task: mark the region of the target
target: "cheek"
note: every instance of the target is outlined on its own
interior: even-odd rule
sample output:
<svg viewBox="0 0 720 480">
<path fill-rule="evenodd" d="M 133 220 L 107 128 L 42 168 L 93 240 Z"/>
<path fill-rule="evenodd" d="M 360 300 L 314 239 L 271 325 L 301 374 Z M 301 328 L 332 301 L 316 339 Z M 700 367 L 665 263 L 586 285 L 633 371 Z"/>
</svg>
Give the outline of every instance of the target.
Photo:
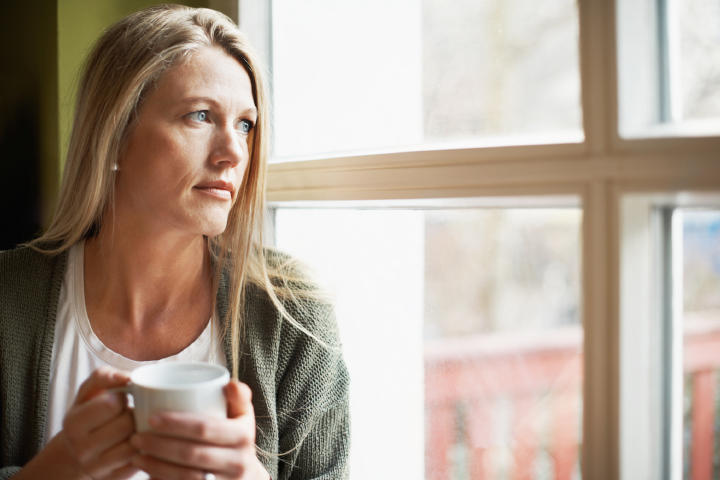
<svg viewBox="0 0 720 480">
<path fill-rule="evenodd" d="M 235 175 L 239 183 L 241 189 L 244 189 L 246 184 L 248 175 L 250 174 L 250 170 L 249 166 L 250 164 L 250 160 L 248 155 L 246 155 L 244 160 L 239 164 L 235 168 Z"/>
<path fill-rule="evenodd" d="M 197 163 L 198 153 L 198 147 L 179 135 L 170 135 L 166 132 L 147 132 L 137 137 L 128 150 L 121 168 L 129 185 L 136 193 L 144 193 L 144 195 L 161 199 L 187 187 L 196 176 L 202 165 Z"/>
</svg>

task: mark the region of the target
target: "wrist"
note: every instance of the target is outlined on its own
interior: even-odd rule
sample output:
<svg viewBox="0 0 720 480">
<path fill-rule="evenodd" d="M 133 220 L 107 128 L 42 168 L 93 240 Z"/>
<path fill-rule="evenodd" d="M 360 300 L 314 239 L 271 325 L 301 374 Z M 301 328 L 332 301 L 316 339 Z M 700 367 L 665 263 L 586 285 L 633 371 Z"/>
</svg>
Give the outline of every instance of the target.
<svg viewBox="0 0 720 480">
<path fill-rule="evenodd" d="M 72 454 L 62 431 L 61 431 L 26 465 L 13 477 L 13 479 L 22 480 L 46 479 L 51 478 L 59 480 L 88 480 L 87 476 L 83 474 L 78 463 Z"/>
<path fill-rule="evenodd" d="M 257 467 L 256 469 L 257 473 L 253 478 L 257 479 L 258 480 L 273 480 L 272 476 L 270 474 L 260 460 L 256 457 Z"/>
</svg>

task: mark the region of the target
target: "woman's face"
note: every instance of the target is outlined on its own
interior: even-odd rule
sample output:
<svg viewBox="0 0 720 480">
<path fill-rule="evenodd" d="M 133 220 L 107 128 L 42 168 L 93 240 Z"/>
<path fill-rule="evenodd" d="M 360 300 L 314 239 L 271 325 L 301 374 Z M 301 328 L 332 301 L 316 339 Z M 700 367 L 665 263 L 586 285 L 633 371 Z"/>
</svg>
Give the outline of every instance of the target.
<svg viewBox="0 0 720 480">
<path fill-rule="evenodd" d="M 250 78 L 239 62 L 218 48 L 205 48 L 195 53 L 187 62 L 168 71 L 155 88 L 150 90 L 139 111 L 138 122 L 131 132 L 127 147 L 119 162 L 119 170 L 116 180 L 116 215 L 128 215 L 135 226 L 146 231 L 169 230 L 188 234 L 213 236 L 224 232 L 232 204 L 236 201 L 249 158 L 248 140 L 257 119 L 257 111 L 253 99 Z"/>
</svg>

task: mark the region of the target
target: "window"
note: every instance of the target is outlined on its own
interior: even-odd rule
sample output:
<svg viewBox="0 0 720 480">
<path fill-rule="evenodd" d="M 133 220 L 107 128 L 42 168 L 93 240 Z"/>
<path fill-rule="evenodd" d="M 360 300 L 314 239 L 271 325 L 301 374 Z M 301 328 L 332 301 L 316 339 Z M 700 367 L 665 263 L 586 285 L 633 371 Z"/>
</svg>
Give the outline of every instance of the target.
<svg viewBox="0 0 720 480">
<path fill-rule="evenodd" d="M 682 259 L 682 300 L 683 426 L 683 478 L 711 478 L 720 475 L 720 465 L 716 453 L 720 447 L 718 432 L 720 397 L 718 390 L 720 363 L 720 209 L 685 209 L 675 212 L 681 225 Z"/>
<path fill-rule="evenodd" d="M 472 208 L 470 199 L 456 202 L 461 208 L 407 209 L 278 208 L 275 213 L 276 246 L 310 263 L 335 293 L 339 328 L 351 377 L 351 414 L 353 419 L 352 478 L 421 478 L 442 480 L 456 478 L 568 478 L 579 473 L 579 451 L 582 440 L 582 332 L 579 289 L 581 212 L 576 207 L 531 209 Z"/>
<path fill-rule="evenodd" d="M 577 12 L 574 0 L 540 0 L 530 3 L 522 1 L 474 0 L 455 1 L 451 8 L 442 0 L 369 0 L 361 3 L 326 0 L 309 2 L 275 1 L 272 6 L 272 43 L 275 141 L 275 158 L 397 147 L 415 147 L 440 142 L 465 141 L 490 137 L 524 136 L 548 142 L 553 138 L 582 140 L 577 43 Z"/>
<path fill-rule="evenodd" d="M 630 294 L 621 304 L 620 346 L 621 354 L 621 448 L 628 460 L 623 464 L 623 479 L 645 473 L 654 478 L 690 479 L 711 478 L 717 472 L 715 423 L 717 402 L 715 376 L 719 359 L 716 346 L 718 282 L 717 259 L 720 194 L 695 194 L 689 195 L 629 194 L 623 199 L 621 227 L 623 242 L 621 256 L 621 290 Z"/>
<path fill-rule="evenodd" d="M 720 84 L 720 27 L 720 6 L 716 2 L 705 0 L 688 0 L 680 2 L 677 14 L 679 26 L 680 59 L 679 68 L 682 73 L 681 80 L 682 118 L 695 120 L 720 118 L 720 94 L 717 89 Z"/>
<path fill-rule="evenodd" d="M 618 0 L 578 0 L 561 14 L 544 4 L 531 12 L 529 22 L 541 24 L 549 17 L 570 20 L 528 47 L 526 59 L 555 44 L 556 61 L 570 66 L 548 68 L 567 102 L 557 104 L 555 94 L 537 94 L 531 81 L 525 92 L 509 93 L 522 122 L 540 121 L 532 127 L 472 130 L 470 121 L 447 122 L 448 130 L 435 129 L 426 101 L 423 32 L 443 16 L 423 17 L 431 1 L 399 1 L 359 3 L 336 1 L 328 9 L 354 8 L 358 19 L 382 18 L 407 36 L 396 41 L 415 48 L 404 60 L 421 76 L 397 83 L 406 74 L 386 68 L 387 81 L 372 80 L 381 86 L 408 85 L 393 101 L 412 95 L 407 108 L 387 104 L 396 112 L 360 125 L 361 138 L 340 142 L 341 134 L 329 126 L 301 120 L 277 126 L 277 157 L 269 169 L 268 198 L 280 219 L 279 228 L 294 215 L 316 215 L 342 236 L 341 221 L 363 213 L 386 218 L 385 223 L 407 247 L 398 254 L 421 258 L 433 216 L 441 211 L 513 212 L 533 207 L 538 219 L 543 209 L 575 209 L 579 218 L 577 316 L 582 325 L 582 377 L 577 429 L 567 428 L 568 438 L 577 439 L 577 468 L 557 469 L 547 443 L 533 449 L 531 478 L 574 478 L 595 479 L 682 478 L 686 454 L 683 445 L 683 409 L 683 362 L 670 362 L 682 349 L 676 321 L 678 300 L 672 302 L 663 269 L 682 256 L 670 255 L 672 231 L 667 222 L 677 208 L 720 208 L 716 199 L 720 188 L 720 139 L 714 123 L 713 89 L 690 114 L 691 96 L 678 85 L 701 85 L 673 80 L 689 67 L 677 68 L 679 58 L 693 59 L 684 41 L 683 24 L 694 1 Z M 427 478 L 439 471 L 454 479 L 477 478 L 470 433 L 471 408 L 461 405 L 447 414 L 448 424 L 469 426 L 449 430 L 444 443 L 452 454 L 441 457 L 450 470 L 438 470 L 425 451 L 431 420 L 413 421 L 398 436 L 415 455 L 403 465 L 403 478 Z M 258 36 L 275 73 L 298 61 L 275 51 L 280 22 L 287 2 L 258 3 L 240 2 L 240 25 Z M 410 363 L 425 354 L 425 340 L 415 327 L 436 328 L 425 321 L 426 298 L 395 304 L 397 317 L 384 323 L 385 329 L 409 335 L 398 355 Z M 402 415 L 425 415 L 417 382 L 413 395 L 396 394 L 395 385 L 387 385 L 370 402 L 387 393 L 395 402 L 407 398 Z M 516 457 L 513 448 L 490 449 L 495 478 L 512 478 Z M 337 105 L 348 100 L 341 96 L 318 108 L 326 120 L 353 125 L 355 114 Z M 525 14 L 523 2 L 473 2 L 473 6 L 502 4 L 507 26 Z M 340 30 L 340 25 L 321 25 L 324 11 L 306 22 L 302 35 L 312 36 L 323 29 Z M 510 426 L 510 402 L 501 402 L 490 422 Z M 711 4 L 697 17 L 707 21 L 692 34 L 703 36 L 714 28 Z M 298 101 L 321 103 L 328 98 L 312 83 Z M 299 85 L 314 77 L 316 64 L 296 64 Z M 278 116 L 312 112 L 287 112 L 279 82 L 274 100 Z M 369 33 L 390 50 L 400 48 L 374 26 Z M 712 79 L 715 62 L 698 62 L 699 77 Z M 425 293 L 424 273 L 416 270 L 412 287 Z M 353 464 L 353 479 L 373 478 L 360 466 Z M 468 28 L 447 35 L 467 35 L 469 45 L 479 33 Z M 456 86 L 458 92 L 477 92 L 476 81 Z M 385 258 L 381 271 L 392 271 L 394 259 L 377 254 L 374 258 Z M 578 119 L 558 124 L 556 115 L 570 112 Z M 373 245 L 390 250 L 393 238 L 386 236 Z M 698 39 L 705 49 L 698 59 L 711 57 L 712 44 Z M 284 140 L 282 135 L 305 135 L 313 142 Z M 471 15 L 465 18 L 479 25 L 498 25 Z M 414 133 L 398 139 L 389 137 L 412 126 Z M 441 57 L 442 70 L 451 71 L 449 54 Z M 462 2 L 446 15 L 458 21 Z M 320 52 L 338 47 L 317 39 Z M 580 104 L 572 103 L 577 94 L 572 79 L 579 79 Z M 480 76 L 497 67 L 479 63 Z M 379 62 L 391 63 L 387 51 L 378 53 Z M 541 345 L 542 335 L 532 334 L 531 345 Z M 342 50 L 335 64 L 350 63 Z M 329 69 L 335 63 L 324 61 L 317 69 Z M 480 107 L 462 105 L 479 116 Z M 415 112 L 407 125 L 401 115 Z M 306 258 L 320 269 L 323 261 Z M 562 199 L 575 198 L 574 205 L 564 204 Z M 392 220 L 394 214 L 415 220 Z M 390 354 L 378 344 L 378 355 Z M 577 28 L 577 44 L 569 40 Z M 574 408 L 565 417 L 576 418 Z M 548 438 L 546 426 L 539 437 Z"/>
<path fill-rule="evenodd" d="M 654 136 L 706 136 L 720 134 L 720 96 L 717 88 L 720 83 L 720 8 L 713 0 L 623 0 L 617 2 L 617 10 L 620 112 L 620 128 L 624 137 L 631 138 Z"/>
</svg>

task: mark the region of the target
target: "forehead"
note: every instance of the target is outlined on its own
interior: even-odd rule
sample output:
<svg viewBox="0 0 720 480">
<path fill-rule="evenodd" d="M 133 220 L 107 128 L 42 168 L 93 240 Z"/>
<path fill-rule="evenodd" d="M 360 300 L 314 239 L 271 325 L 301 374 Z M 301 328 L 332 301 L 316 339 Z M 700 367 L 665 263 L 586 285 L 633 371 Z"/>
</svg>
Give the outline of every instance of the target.
<svg viewBox="0 0 720 480">
<path fill-rule="evenodd" d="M 167 72 L 158 84 L 156 92 L 159 96 L 169 100 L 179 100 L 196 97 L 207 97 L 231 108 L 243 110 L 254 107 L 251 80 L 244 66 L 234 58 L 219 48 L 213 47 L 205 47 L 196 52 L 186 61 Z"/>
</svg>

